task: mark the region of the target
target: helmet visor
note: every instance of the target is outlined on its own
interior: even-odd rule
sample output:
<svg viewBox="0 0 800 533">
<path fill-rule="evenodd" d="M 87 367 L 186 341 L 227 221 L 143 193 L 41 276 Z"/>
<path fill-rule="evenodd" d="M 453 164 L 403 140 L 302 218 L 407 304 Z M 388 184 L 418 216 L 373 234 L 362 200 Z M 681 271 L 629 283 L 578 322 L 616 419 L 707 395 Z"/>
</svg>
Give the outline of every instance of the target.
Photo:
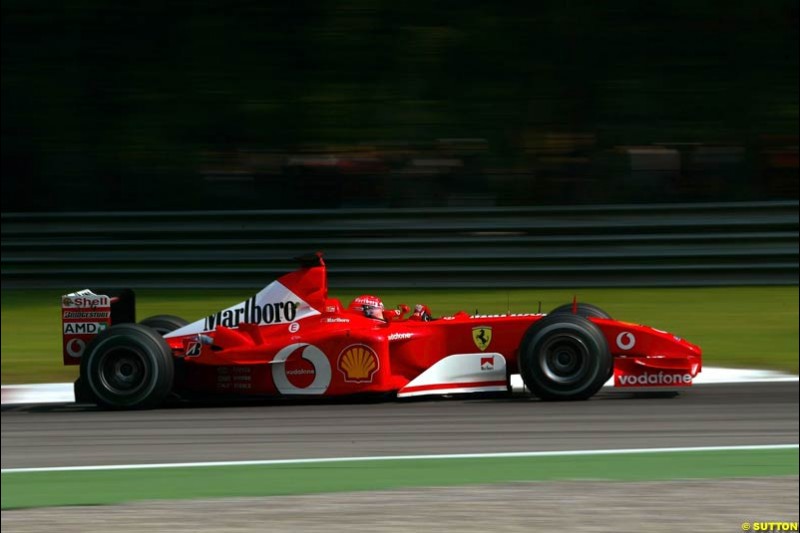
<svg viewBox="0 0 800 533">
<path fill-rule="evenodd" d="M 383 320 L 384 318 L 383 308 L 375 306 L 367 305 L 363 305 L 364 314 L 367 318 L 379 319 Z"/>
</svg>

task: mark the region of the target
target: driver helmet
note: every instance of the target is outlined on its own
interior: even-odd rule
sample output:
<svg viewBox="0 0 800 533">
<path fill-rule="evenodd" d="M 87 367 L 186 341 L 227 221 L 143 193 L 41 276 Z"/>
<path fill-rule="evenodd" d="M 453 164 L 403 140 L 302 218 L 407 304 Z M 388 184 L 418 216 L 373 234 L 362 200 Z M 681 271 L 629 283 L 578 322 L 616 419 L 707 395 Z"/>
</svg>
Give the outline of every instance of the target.
<svg viewBox="0 0 800 533">
<path fill-rule="evenodd" d="M 361 295 L 353 300 L 348 307 L 350 311 L 358 312 L 362 312 L 366 317 L 375 319 L 384 320 L 384 304 L 378 297 L 370 295 Z"/>
</svg>

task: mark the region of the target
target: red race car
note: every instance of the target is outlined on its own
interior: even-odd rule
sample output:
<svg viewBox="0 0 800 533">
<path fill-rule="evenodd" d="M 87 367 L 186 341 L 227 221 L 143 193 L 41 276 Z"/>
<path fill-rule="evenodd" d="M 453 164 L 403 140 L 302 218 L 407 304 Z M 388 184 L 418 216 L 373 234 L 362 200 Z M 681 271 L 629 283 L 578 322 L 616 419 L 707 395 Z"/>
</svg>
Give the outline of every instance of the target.
<svg viewBox="0 0 800 533">
<path fill-rule="evenodd" d="M 276 280 L 249 299 L 192 323 L 170 315 L 154 316 L 136 324 L 133 292 L 98 294 L 85 290 L 62 297 L 63 345 L 64 364 L 81 366 L 75 387 L 77 399 L 110 408 L 151 408 L 160 405 L 170 393 L 181 395 L 236 394 L 278 396 L 336 396 L 369 393 L 394 394 L 398 397 L 510 391 L 510 374 L 519 373 L 528 389 L 542 400 L 584 400 L 594 395 L 613 374 L 615 388 L 676 389 L 690 386 L 701 368 L 701 349 L 675 335 L 646 326 L 614 320 L 598 307 L 573 301 L 548 313 L 472 315 L 462 312 L 434 319 L 426 305 L 387 311 L 378 298 L 366 295 L 355 299 L 347 308 L 327 294 L 326 266 L 320 253 L 299 258 L 300 268 Z"/>
</svg>

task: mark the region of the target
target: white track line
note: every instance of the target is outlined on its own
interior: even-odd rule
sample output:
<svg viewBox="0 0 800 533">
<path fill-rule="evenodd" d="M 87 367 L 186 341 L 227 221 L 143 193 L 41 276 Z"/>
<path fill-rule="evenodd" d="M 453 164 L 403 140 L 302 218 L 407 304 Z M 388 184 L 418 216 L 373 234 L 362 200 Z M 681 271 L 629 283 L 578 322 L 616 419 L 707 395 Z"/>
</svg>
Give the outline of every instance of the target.
<svg viewBox="0 0 800 533">
<path fill-rule="evenodd" d="M 638 454 L 726 451 L 773 450 L 799 449 L 798 444 L 776 445 L 711 446 L 705 447 L 643 448 L 555 451 L 453 454 L 427 455 L 381 456 L 320 458 L 272 460 L 223 461 L 211 462 L 171 463 L 113 465 L 66 466 L 56 467 L 13 468 L 2 469 L 1 474 L 49 472 L 99 471 L 205 467 L 287 465 L 352 462 L 361 461 L 429 460 L 434 459 L 467 459 L 576 456 Z"/>
</svg>

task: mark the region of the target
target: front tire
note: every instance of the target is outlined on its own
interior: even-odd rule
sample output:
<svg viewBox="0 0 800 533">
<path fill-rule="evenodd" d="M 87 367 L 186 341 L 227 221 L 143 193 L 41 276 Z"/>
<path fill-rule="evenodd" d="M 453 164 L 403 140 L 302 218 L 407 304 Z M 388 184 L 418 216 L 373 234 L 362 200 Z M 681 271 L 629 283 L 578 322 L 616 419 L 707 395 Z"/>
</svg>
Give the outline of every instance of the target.
<svg viewBox="0 0 800 533">
<path fill-rule="evenodd" d="M 585 400 L 594 395 L 604 384 L 613 368 L 613 360 L 604 336 L 599 327 L 586 318 L 573 314 L 556 314 L 546 316 L 531 326 L 523 338 L 519 353 L 519 367 L 524 383 L 532 393 L 544 400 L 554 401 L 573 400 Z"/>
<path fill-rule="evenodd" d="M 548 315 L 559 314 L 575 314 L 587 318 L 611 319 L 612 317 L 604 310 L 594 305 L 586 303 L 577 303 L 577 313 L 573 313 L 573 307 L 576 305 L 571 303 L 562 305 L 552 310 Z"/>
<path fill-rule="evenodd" d="M 99 405 L 111 409 L 144 409 L 158 407 L 171 390 L 174 377 L 174 364 L 171 349 L 159 334 L 148 327 L 135 324 L 119 324 L 107 329 L 94 338 L 81 359 L 81 378 Z"/>
</svg>

